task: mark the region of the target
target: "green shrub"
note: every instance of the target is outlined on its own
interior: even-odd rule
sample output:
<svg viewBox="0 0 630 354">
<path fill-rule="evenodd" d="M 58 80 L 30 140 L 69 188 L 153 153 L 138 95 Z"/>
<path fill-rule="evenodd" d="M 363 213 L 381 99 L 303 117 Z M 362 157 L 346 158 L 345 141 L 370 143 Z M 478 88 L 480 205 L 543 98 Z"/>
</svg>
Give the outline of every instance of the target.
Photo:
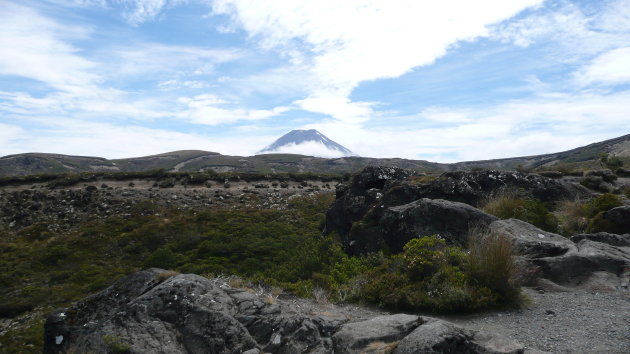
<svg viewBox="0 0 630 354">
<path fill-rule="evenodd" d="M 592 175 L 590 176 L 584 177 L 580 182 L 580 184 L 590 189 L 597 191 L 603 192 L 605 193 L 610 192 L 610 188 L 609 185 L 605 184 L 604 179 L 600 176 L 596 176 Z"/>
<path fill-rule="evenodd" d="M 144 264 L 145 268 L 155 267 L 165 269 L 174 269 L 177 265 L 177 257 L 175 253 L 166 247 L 162 247 L 153 252 L 145 261 Z"/>
<path fill-rule="evenodd" d="M 435 236 L 428 236 L 411 240 L 405 246 L 402 254 L 385 257 L 381 264 L 374 267 L 358 277 L 360 288 L 356 293 L 355 299 L 364 301 L 395 310 L 424 310 L 445 313 L 477 310 L 503 304 L 503 296 L 487 287 L 485 283 L 471 277 L 468 270 L 469 255 L 460 248 L 446 245 L 445 241 Z"/>
<path fill-rule="evenodd" d="M 594 217 L 601 212 L 607 211 L 613 208 L 623 205 L 623 203 L 620 197 L 616 195 L 609 193 L 604 194 L 600 195 L 588 202 L 584 203 L 584 209 L 587 217 L 591 218 Z"/>
<path fill-rule="evenodd" d="M 465 255 L 458 247 L 447 247 L 445 241 L 435 236 L 411 239 L 404 247 L 403 258 L 407 264 L 407 269 L 412 280 L 424 278 L 450 266 L 461 266 L 465 260 Z"/>
</svg>

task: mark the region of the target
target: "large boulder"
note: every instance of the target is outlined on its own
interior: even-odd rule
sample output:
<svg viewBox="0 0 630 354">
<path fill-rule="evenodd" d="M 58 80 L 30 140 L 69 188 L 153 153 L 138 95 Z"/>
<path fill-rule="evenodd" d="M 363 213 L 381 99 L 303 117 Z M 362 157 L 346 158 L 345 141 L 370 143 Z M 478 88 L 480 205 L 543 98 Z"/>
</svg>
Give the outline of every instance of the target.
<svg viewBox="0 0 630 354">
<path fill-rule="evenodd" d="M 570 240 L 560 235 L 544 231 L 526 222 L 516 219 L 508 219 L 504 220 L 499 220 L 495 221 L 489 225 L 490 232 L 507 236 L 511 240 L 514 250 L 517 255 L 529 258 L 554 257 L 566 254 L 568 252 L 577 250 L 575 244 Z"/>
<path fill-rule="evenodd" d="M 511 240 L 515 254 L 526 270 L 525 280 L 536 284 L 541 278 L 564 286 L 588 288 L 596 282 L 598 288 L 614 289 L 627 287 L 630 268 L 630 247 L 626 246 L 625 236 L 602 233 L 577 235 L 571 240 L 559 235 L 543 231 L 532 225 L 516 219 L 509 219 L 496 221 L 490 224 L 489 231 L 498 234 L 505 235 Z"/>
<path fill-rule="evenodd" d="M 610 289 L 621 288 L 627 288 L 630 269 L 630 248 L 609 245 L 604 243 L 592 241 L 587 239 L 583 239 L 576 244 L 577 250 L 558 257 L 544 257 L 531 260 L 531 264 L 535 265 L 538 269 L 538 276 L 552 281 L 558 284 L 572 286 L 587 286 L 595 276 L 601 280 L 606 279 L 605 287 Z"/>
<path fill-rule="evenodd" d="M 407 336 L 402 339 L 393 352 L 395 354 L 432 353 L 523 353 L 525 349 L 521 344 L 504 336 L 466 329 L 445 321 L 427 317 L 423 317 L 423 324 L 417 328 Z"/>
<path fill-rule="evenodd" d="M 189 274 L 178 274 L 158 269 L 149 269 L 122 278 L 109 288 L 74 304 L 68 308 L 58 310 L 49 315 L 45 325 L 44 353 L 215 353 L 381 353 L 390 352 L 400 345 L 396 352 L 404 353 L 421 352 L 412 348 L 440 348 L 464 336 L 465 340 L 455 347 L 469 353 L 511 353 L 505 348 L 522 348 L 520 344 L 508 341 L 497 335 L 479 334 L 433 318 L 401 314 L 382 316 L 351 321 L 352 316 L 336 313 L 313 311 L 316 305 L 301 304 L 309 309 L 304 311 L 291 300 L 264 301 L 263 296 L 251 293 L 243 289 L 232 288 L 224 282 Z M 439 331 L 439 337 L 434 337 L 436 326 L 449 330 Z"/>
<path fill-rule="evenodd" d="M 336 353 L 361 353 L 365 351 L 376 343 L 391 343 L 401 340 L 422 323 L 421 318 L 413 315 L 399 314 L 397 315 L 383 316 L 379 316 L 366 321 L 345 324 L 340 329 L 333 337 L 333 341 Z"/>
<path fill-rule="evenodd" d="M 603 218 L 608 225 L 609 229 L 614 232 L 619 233 L 630 233 L 630 206 L 626 205 L 614 208 L 603 213 Z"/>
<path fill-rule="evenodd" d="M 497 218 L 467 204 L 438 199 L 434 200 L 425 198 L 403 205 L 387 208 L 380 219 L 380 233 L 384 241 L 393 252 L 400 252 L 408 241 L 414 238 L 436 234 L 445 239 L 450 243 L 462 246 L 466 245 L 468 233 L 472 227 L 486 226 L 497 219 Z"/>
<path fill-rule="evenodd" d="M 132 353 L 233 353 L 256 349 L 273 352 L 330 351 L 330 341 L 323 340 L 320 330 L 328 327 L 324 321 L 318 325 L 313 318 L 295 316 L 288 318 L 282 316 L 279 305 L 265 302 L 261 297 L 241 289 L 233 289 L 196 275 L 180 274 L 166 278 L 170 273 L 157 269 L 149 269 L 123 278 L 109 288 L 75 304 L 70 308 L 58 310 L 48 317 L 45 327 L 45 353 L 85 352 L 104 353 L 126 348 Z"/>
</svg>

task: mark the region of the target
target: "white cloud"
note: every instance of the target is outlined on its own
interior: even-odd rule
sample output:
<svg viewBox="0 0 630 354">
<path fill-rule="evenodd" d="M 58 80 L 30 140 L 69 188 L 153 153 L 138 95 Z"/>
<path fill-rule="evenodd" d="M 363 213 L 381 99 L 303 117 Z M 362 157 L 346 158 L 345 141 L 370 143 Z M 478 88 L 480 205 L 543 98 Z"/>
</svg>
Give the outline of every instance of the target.
<svg viewBox="0 0 630 354">
<path fill-rule="evenodd" d="M 553 43 L 552 55 L 554 60 L 561 62 L 579 62 L 584 59 L 615 48 L 629 45 L 630 26 L 625 18 L 630 18 L 630 7 L 626 0 L 621 0 L 614 2 L 603 2 L 597 7 L 588 7 L 587 13 L 575 3 L 563 1 L 551 4 L 556 6 L 539 7 L 531 14 L 519 20 L 498 24 L 492 28 L 492 37 L 522 47 L 527 47 L 538 42 Z"/>
<path fill-rule="evenodd" d="M 278 149 L 270 151 L 265 151 L 264 154 L 275 153 L 297 154 L 311 156 L 330 158 L 342 157 L 344 154 L 338 150 L 334 150 L 327 148 L 324 144 L 320 142 L 311 141 L 309 142 L 305 142 L 298 144 L 293 143 L 283 146 Z"/>
<path fill-rule="evenodd" d="M 238 108 L 231 108 L 219 107 L 217 106 L 230 103 L 214 95 L 206 94 L 188 98 L 184 97 L 177 100 L 186 107 L 173 114 L 179 118 L 186 119 L 196 124 L 213 125 L 232 123 L 240 121 L 244 121 L 261 120 L 276 116 L 288 111 L 291 108 L 282 106 L 274 108 L 270 110 L 265 110 Z"/>
<path fill-rule="evenodd" d="M 39 117 L 40 124 L 35 132 L 27 134 L 23 128 L 8 125 L 0 124 L 0 145 L 2 149 L 0 156 L 10 154 L 30 152 L 43 152 L 112 158 L 125 158 L 135 156 L 144 156 L 177 150 L 188 150 L 195 149 L 219 152 L 243 156 L 255 151 L 265 144 L 266 138 L 252 136 L 240 137 L 215 137 L 211 138 L 198 134 L 183 133 L 162 129 L 155 129 L 132 125 L 116 125 L 56 117 L 52 120 L 47 117 Z"/>
<path fill-rule="evenodd" d="M 359 83 L 370 80 L 398 77 L 416 67 L 430 64 L 447 52 L 448 48 L 463 40 L 472 40 L 489 34 L 487 26 L 511 17 L 529 6 L 540 4 L 542 0 L 500 1 L 443 1 L 439 3 L 408 0 L 380 2 L 323 0 L 319 1 L 298 0 L 266 2 L 239 0 L 216 0 L 213 7 L 214 14 L 227 14 L 266 49 L 277 48 L 288 57 L 307 67 L 309 81 L 304 82 L 311 97 L 295 103 L 310 108 L 316 106 L 307 104 L 314 99 L 331 103 L 328 107 L 317 106 L 316 112 L 330 112 L 339 107 L 341 111 L 330 115 L 337 117 L 346 116 L 349 109 L 365 109 L 366 103 L 343 102 Z"/>
<path fill-rule="evenodd" d="M 295 104 L 304 110 L 326 114 L 341 121 L 349 123 L 361 123 L 367 121 L 372 117 L 373 113 L 372 107 L 375 103 L 367 102 L 353 102 L 349 99 L 345 97 L 334 95 L 324 93 L 324 94 L 309 97 L 305 99 L 295 101 Z"/>
<path fill-rule="evenodd" d="M 146 21 L 153 19 L 160 14 L 167 4 L 167 0 L 117 0 L 116 2 L 122 3 L 126 5 L 127 9 L 124 14 L 125 19 L 132 25 L 138 25 Z"/>
<path fill-rule="evenodd" d="M 109 76 L 120 76 L 127 77 L 135 75 L 139 76 L 150 74 L 187 76 L 194 75 L 206 75 L 214 73 L 215 65 L 235 60 L 241 58 L 245 55 L 245 51 L 236 49 L 220 49 L 150 43 L 138 43 L 133 46 L 125 47 L 107 47 L 103 56 L 109 57 L 109 61 L 103 64 L 108 67 Z"/>
<path fill-rule="evenodd" d="M 42 82 L 56 89 L 67 91 L 75 91 L 82 87 L 95 85 L 102 78 L 92 72 L 97 64 L 80 56 L 80 50 L 66 42 L 63 38 L 85 38 L 89 33 L 88 29 L 72 26 L 63 26 L 41 15 L 32 9 L 3 1 L 0 12 L 0 47 L 2 51 L 0 58 L 0 75 L 14 75 L 28 78 Z"/>
<path fill-rule="evenodd" d="M 617 84 L 630 82 L 630 47 L 624 47 L 615 49 L 602 54 L 597 57 L 590 63 L 575 74 L 577 82 L 585 86 L 595 83 L 612 84 Z"/>
<path fill-rule="evenodd" d="M 14 125 L 0 123 L 0 156 L 3 156 L 9 154 L 7 151 L 7 147 L 12 144 L 14 144 L 17 140 L 22 139 L 26 137 L 26 132 L 21 127 Z"/>
<path fill-rule="evenodd" d="M 415 119 L 389 117 L 386 124 L 373 127 L 364 127 L 331 120 L 306 126 L 323 132 L 332 139 L 361 156 L 380 157 L 399 157 L 447 162 L 513 157 L 562 151 L 629 133 L 623 130 L 627 125 L 627 113 L 630 109 L 630 91 L 607 95 L 591 94 L 570 95 L 562 94 L 516 100 L 493 106 L 459 108 L 431 107 L 419 113 Z M 432 120 L 446 115 L 450 124 L 428 128 L 425 119 Z"/>
</svg>

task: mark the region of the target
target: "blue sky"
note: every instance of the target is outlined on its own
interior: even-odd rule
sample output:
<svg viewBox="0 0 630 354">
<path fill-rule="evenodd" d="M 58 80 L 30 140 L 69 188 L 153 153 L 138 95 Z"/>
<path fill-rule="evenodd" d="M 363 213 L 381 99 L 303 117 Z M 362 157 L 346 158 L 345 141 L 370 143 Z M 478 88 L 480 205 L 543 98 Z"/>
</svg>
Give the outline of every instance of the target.
<svg viewBox="0 0 630 354">
<path fill-rule="evenodd" d="M 555 152 L 630 133 L 630 1 L 504 0 L 454 1 L 352 1 L 138 0 L 0 0 L 0 155 L 37 151 L 114 158 L 146 155 L 181 149 L 198 149 L 236 155 L 251 155 L 291 129 L 316 129 L 360 155 L 376 157 L 400 157 L 445 162 L 497 158 Z"/>
</svg>

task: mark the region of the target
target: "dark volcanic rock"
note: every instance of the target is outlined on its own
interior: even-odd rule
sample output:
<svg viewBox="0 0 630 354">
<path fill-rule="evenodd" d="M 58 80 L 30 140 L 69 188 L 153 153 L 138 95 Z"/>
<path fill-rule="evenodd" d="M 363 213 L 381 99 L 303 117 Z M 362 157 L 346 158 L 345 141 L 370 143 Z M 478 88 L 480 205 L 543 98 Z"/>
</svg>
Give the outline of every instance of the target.
<svg viewBox="0 0 630 354">
<path fill-rule="evenodd" d="M 545 257 L 532 260 L 532 264 L 538 267 L 539 277 L 548 279 L 559 284 L 576 286 L 588 284 L 590 278 L 594 276 L 601 277 L 602 272 L 609 273 L 608 285 L 612 288 L 627 287 L 630 267 L 630 248 L 613 246 L 606 244 L 583 239 L 577 245 L 577 251 L 573 251 L 558 257 Z"/>
<path fill-rule="evenodd" d="M 444 199 L 466 203 L 472 205 L 477 205 L 495 191 L 506 188 L 521 189 L 538 199 L 545 202 L 582 199 L 589 198 L 592 194 L 582 186 L 556 180 L 538 175 L 511 171 L 507 172 L 501 171 L 486 170 L 475 172 L 469 172 L 461 171 L 444 173 L 434 182 L 421 190 L 422 197 L 434 199 Z"/>
<path fill-rule="evenodd" d="M 573 242 L 577 243 L 582 240 L 586 239 L 611 245 L 616 246 L 623 246 L 627 247 L 630 246 L 630 234 L 625 234 L 621 235 L 604 232 L 598 232 L 600 233 L 586 234 L 581 234 L 575 235 L 570 238 Z"/>
<path fill-rule="evenodd" d="M 423 324 L 418 327 L 401 341 L 393 352 L 394 354 L 433 353 L 523 353 L 525 348 L 519 343 L 500 335 L 486 333 L 462 328 L 448 322 L 425 317 L 423 317 Z"/>
<path fill-rule="evenodd" d="M 379 316 L 366 321 L 345 324 L 340 329 L 333 337 L 333 341 L 336 353 L 356 353 L 365 352 L 365 348 L 370 346 L 373 343 L 380 342 L 389 343 L 401 340 L 423 322 L 420 317 L 412 315 L 399 314 L 388 316 Z"/>
<path fill-rule="evenodd" d="M 467 204 L 438 199 L 434 200 L 424 198 L 414 202 L 399 206 L 389 208 L 385 210 L 379 222 L 381 234 L 383 238 L 392 251 L 400 252 L 405 244 L 413 238 L 437 234 L 453 244 L 466 245 L 468 233 L 471 227 L 478 226 L 486 226 L 497 219 L 497 218 Z"/>
<path fill-rule="evenodd" d="M 534 283 L 541 278 L 566 286 L 574 286 L 589 287 L 591 283 L 598 283 L 596 287 L 612 289 L 627 287 L 630 265 L 630 247 L 624 246 L 623 236 L 603 233 L 593 234 L 576 235 L 577 244 L 559 235 L 543 231 L 525 222 L 515 219 L 494 221 L 489 227 L 490 232 L 505 235 L 511 239 L 516 254 L 530 271 L 531 278 L 525 280 Z M 622 245 L 613 245 L 597 241 L 607 241 L 611 243 L 617 243 Z"/>
<path fill-rule="evenodd" d="M 350 231 L 353 222 L 360 220 L 368 210 L 372 206 L 382 197 L 382 191 L 392 183 L 403 179 L 415 173 L 412 171 L 390 167 L 368 166 L 361 172 L 354 176 L 350 185 L 341 184 L 336 187 L 336 200 L 326 214 L 326 224 L 325 233 L 329 233 L 335 231 L 343 237 L 347 236 Z"/>
<path fill-rule="evenodd" d="M 591 198 L 591 193 L 581 185 L 577 185 L 537 175 L 517 172 L 486 171 L 472 172 L 449 172 L 443 174 L 433 181 L 417 183 L 407 179 L 413 172 L 398 169 L 369 167 L 353 178 L 351 185 L 338 186 L 335 202 L 327 212 L 325 233 L 337 232 L 340 236 L 345 250 L 352 254 L 381 249 L 384 240 L 393 240 L 389 235 L 383 235 L 383 231 L 403 232 L 404 237 L 397 236 L 398 240 L 408 240 L 413 232 L 426 233 L 443 233 L 454 242 L 460 244 L 467 229 L 471 221 L 481 215 L 477 212 L 466 213 L 465 221 L 460 220 L 455 211 L 433 223 L 434 227 L 421 228 L 429 217 L 425 212 L 420 221 L 405 219 L 400 227 L 395 227 L 390 220 L 390 212 L 385 220 L 383 215 L 392 209 L 424 198 L 433 199 L 442 199 L 453 202 L 460 202 L 475 206 L 479 204 L 493 193 L 503 189 L 521 189 L 527 194 L 542 201 L 550 202 Z M 393 242 L 394 249 L 401 249 L 399 242 Z M 488 217 L 481 217 L 480 223 L 485 224 Z M 385 227 L 381 227 L 382 222 L 388 223 Z M 439 222 L 445 224 L 438 227 Z"/>
<path fill-rule="evenodd" d="M 401 314 L 375 317 L 357 322 L 349 322 L 348 317 L 339 314 L 310 311 L 306 314 L 296 310 L 296 305 L 285 307 L 291 300 L 275 303 L 263 300 L 261 296 L 239 289 L 232 288 L 224 283 L 189 274 L 174 274 L 158 269 L 150 269 L 124 277 L 107 289 L 76 303 L 69 308 L 56 311 L 49 316 L 45 325 L 44 353 L 110 353 L 114 352 L 145 353 L 361 353 L 371 350 L 375 352 L 391 352 L 399 342 L 408 344 L 398 352 L 412 353 L 404 348 L 416 348 L 421 340 L 425 343 L 427 336 L 434 336 L 433 324 L 438 323 L 441 328 L 449 328 L 448 333 L 441 331 L 439 342 L 453 342 L 463 333 L 467 340 L 456 347 L 471 353 L 506 352 L 494 351 L 499 336 L 487 335 L 481 336 L 474 332 L 437 319 Z M 510 342 L 503 347 L 519 347 L 518 343 Z"/>
<path fill-rule="evenodd" d="M 630 233 L 630 206 L 623 206 L 617 207 L 607 211 L 603 215 L 603 219 L 609 223 L 611 230 L 620 233 Z"/>
</svg>

